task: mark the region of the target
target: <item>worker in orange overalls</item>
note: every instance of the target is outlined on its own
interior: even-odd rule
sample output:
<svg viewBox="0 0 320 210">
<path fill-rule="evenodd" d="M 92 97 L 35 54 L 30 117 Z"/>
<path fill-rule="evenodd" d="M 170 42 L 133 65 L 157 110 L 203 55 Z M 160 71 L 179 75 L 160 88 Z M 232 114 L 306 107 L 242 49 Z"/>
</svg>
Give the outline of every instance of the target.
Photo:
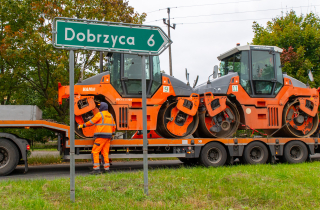
<svg viewBox="0 0 320 210">
<path fill-rule="evenodd" d="M 92 174 L 97 174 L 101 173 L 100 169 L 99 158 L 99 154 L 101 151 L 102 157 L 102 162 L 104 165 L 104 172 L 109 172 L 110 167 L 108 153 L 109 153 L 110 143 L 112 136 L 116 129 L 116 125 L 112 115 L 108 112 L 108 104 L 104 102 L 101 102 L 99 110 L 100 112 L 96 114 L 93 118 L 84 124 L 83 125 L 79 125 L 79 129 L 82 128 L 91 126 L 96 125 L 94 136 L 95 139 L 94 144 L 92 149 L 93 171 L 89 173 Z"/>
</svg>

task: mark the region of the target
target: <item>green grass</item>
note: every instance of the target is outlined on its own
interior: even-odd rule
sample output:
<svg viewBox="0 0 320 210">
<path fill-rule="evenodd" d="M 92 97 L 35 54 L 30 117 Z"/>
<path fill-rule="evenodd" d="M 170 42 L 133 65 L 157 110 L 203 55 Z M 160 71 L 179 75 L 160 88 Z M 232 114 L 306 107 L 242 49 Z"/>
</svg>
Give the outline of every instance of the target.
<svg viewBox="0 0 320 210">
<path fill-rule="evenodd" d="M 63 161 L 63 159 L 59 156 L 49 155 L 45 155 L 47 156 L 37 156 L 28 158 L 28 164 L 30 165 L 34 165 L 49 164 L 53 164 L 62 163 Z"/>
<path fill-rule="evenodd" d="M 49 148 L 45 149 L 37 148 L 32 148 L 31 151 L 57 151 L 57 148 Z"/>
<path fill-rule="evenodd" d="M 37 156 L 28 158 L 28 164 L 32 166 L 33 165 L 38 165 L 55 164 L 60 164 L 65 162 L 64 159 L 61 158 L 63 157 L 51 155 L 47 155 L 45 156 Z M 74 161 L 77 162 L 91 162 L 91 160 L 82 159 L 78 159 Z"/>
<path fill-rule="evenodd" d="M 51 141 L 53 142 L 48 142 L 44 143 L 36 142 L 31 146 L 31 150 L 57 150 L 57 141 Z"/>
<path fill-rule="evenodd" d="M 214 168 L 206 168 L 202 167 L 188 168 L 182 167 L 178 169 L 158 169 L 149 171 L 149 196 L 143 195 L 143 171 L 129 173 L 114 173 L 95 176 L 77 176 L 76 181 L 76 203 L 70 203 L 69 198 L 69 179 L 42 180 L 0 181 L 0 208 L 7 209 L 319 209 L 320 179 L 319 180 L 320 162 L 289 165 L 285 164 L 269 165 L 243 165 Z"/>
</svg>

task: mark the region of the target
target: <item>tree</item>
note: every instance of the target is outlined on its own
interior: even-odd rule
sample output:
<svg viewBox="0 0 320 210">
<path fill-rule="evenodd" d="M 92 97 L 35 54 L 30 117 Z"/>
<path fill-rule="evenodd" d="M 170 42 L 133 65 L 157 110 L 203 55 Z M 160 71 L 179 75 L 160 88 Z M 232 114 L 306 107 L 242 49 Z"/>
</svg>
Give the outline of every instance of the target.
<svg viewBox="0 0 320 210">
<path fill-rule="evenodd" d="M 54 48 L 51 43 L 53 21 L 55 17 L 64 17 L 118 22 L 133 23 L 141 24 L 145 20 L 146 14 L 141 15 L 134 12 L 134 8 L 128 5 L 128 1 L 124 0 L 30 0 L 0 0 L 0 104 L 31 104 L 39 106 L 43 111 L 43 118 L 49 118 L 61 122 L 68 123 L 68 102 L 60 106 L 57 101 L 57 87 L 59 81 L 64 85 L 69 85 L 69 52 L 65 50 L 58 50 Z M 80 70 L 85 69 L 84 74 L 84 78 L 90 77 L 99 72 L 99 53 L 90 51 L 80 50 L 75 51 L 75 83 L 80 79 Z"/>
<path fill-rule="evenodd" d="M 69 65 L 68 64 L 68 51 L 54 49 L 51 43 L 51 36 L 52 26 L 54 18 L 60 16 L 74 18 L 133 23 L 142 23 L 145 19 L 145 14 L 140 15 L 134 12 L 134 8 L 129 6 L 127 1 L 117 0 L 98 0 L 94 1 L 88 0 L 58 0 L 60 1 L 26 0 L 17 1 L 13 0 L 0 0 L 0 73 L 1 81 L 6 81 L 6 83 L 1 82 L 0 104 L 4 104 L 4 98 L 6 98 L 7 104 L 14 103 L 26 104 L 30 96 L 24 94 L 26 89 L 32 89 L 37 95 L 36 105 L 42 108 L 52 107 L 55 111 L 57 116 L 55 119 L 61 121 L 65 121 L 68 111 L 68 104 L 61 106 L 57 103 L 57 83 L 68 84 Z M 99 60 L 99 53 L 79 50 L 75 54 L 75 81 L 79 80 L 81 69 L 87 69 L 84 73 L 84 78 L 89 77 L 97 73 L 99 69 L 97 64 Z"/>
<path fill-rule="evenodd" d="M 309 85 L 319 87 L 320 85 L 320 20 L 318 16 L 311 12 L 305 16 L 302 15 L 298 16 L 294 11 L 290 11 L 286 15 L 275 18 L 267 22 L 267 26 L 263 27 L 256 22 L 254 22 L 253 27 L 254 36 L 252 43 L 256 45 L 271 45 L 280 47 L 284 50 L 281 56 L 281 62 L 284 66 L 282 70 L 291 76 L 305 83 L 308 83 L 308 70 L 312 70 L 314 76 L 315 82 L 309 82 Z"/>
</svg>

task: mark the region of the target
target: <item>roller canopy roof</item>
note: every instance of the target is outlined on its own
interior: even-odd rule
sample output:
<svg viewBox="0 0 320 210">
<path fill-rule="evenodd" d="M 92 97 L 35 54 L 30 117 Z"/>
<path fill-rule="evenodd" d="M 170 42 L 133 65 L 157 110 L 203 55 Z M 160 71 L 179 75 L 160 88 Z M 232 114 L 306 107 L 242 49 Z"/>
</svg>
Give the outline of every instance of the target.
<svg viewBox="0 0 320 210">
<path fill-rule="evenodd" d="M 242 46 L 238 46 L 224 53 L 217 57 L 220 61 L 221 60 L 240 51 L 244 51 L 252 49 L 261 50 L 273 50 L 277 52 L 282 53 L 283 50 L 281 48 L 274 46 L 255 45 L 244 45 Z"/>
</svg>

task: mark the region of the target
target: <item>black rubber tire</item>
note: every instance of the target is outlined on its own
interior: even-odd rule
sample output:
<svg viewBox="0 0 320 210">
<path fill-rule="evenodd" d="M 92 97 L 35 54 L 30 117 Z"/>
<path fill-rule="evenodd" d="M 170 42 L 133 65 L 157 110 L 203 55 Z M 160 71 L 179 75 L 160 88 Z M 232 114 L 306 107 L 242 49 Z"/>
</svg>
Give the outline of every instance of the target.
<svg viewBox="0 0 320 210">
<path fill-rule="evenodd" d="M 184 165 L 192 166 L 200 164 L 199 163 L 199 159 L 197 158 L 178 158 L 180 161 L 184 163 Z"/>
<path fill-rule="evenodd" d="M 302 163 L 306 161 L 308 157 L 309 153 L 307 147 L 303 142 L 299 141 L 291 141 L 285 145 L 282 158 L 283 162 L 292 163 Z M 297 152 L 297 150 L 300 150 L 300 154 L 299 157 L 295 158 L 294 156 L 296 155 L 292 154 L 292 153 L 294 148 Z"/>
<path fill-rule="evenodd" d="M 4 163 L 4 165 L 0 165 L 0 176 L 4 176 L 9 174 L 15 169 L 18 164 L 19 160 L 19 152 L 15 144 L 10 141 L 6 139 L 0 139 L 0 150 L 1 160 L 1 164 L 3 160 L 4 161 L 4 154 L 7 158 L 7 162 L 6 160 Z"/>
<path fill-rule="evenodd" d="M 210 143 L 209 143 L 202 148 L 200 156 L 200 163 L 207 167 L 211 166 L 214 167 L 222 166 L 226 163 L 227 157 L 228 155 L 226 150 L 223 145 L 217 142 L 212 142 Z M 209 152 L 210 153 L 213 155 L 215 155 L 215 157 L 208 157 L 210 156 Z M 211 160 L 208 158 L 216 159 L 218 160 Z"/>
<path fill-rule="evenodd" d="M 252 142 L 245 147 L 244 152 L 242 157 L 242 161 L 245 163 L 250 164 L 265 164 L 268 160 L 269 152 L 267 148 L 263 143 L 258 141 L 253 141 L 255 142 Z M 256 159 L 257 158 L 259 159 Z"/>
</svg>

